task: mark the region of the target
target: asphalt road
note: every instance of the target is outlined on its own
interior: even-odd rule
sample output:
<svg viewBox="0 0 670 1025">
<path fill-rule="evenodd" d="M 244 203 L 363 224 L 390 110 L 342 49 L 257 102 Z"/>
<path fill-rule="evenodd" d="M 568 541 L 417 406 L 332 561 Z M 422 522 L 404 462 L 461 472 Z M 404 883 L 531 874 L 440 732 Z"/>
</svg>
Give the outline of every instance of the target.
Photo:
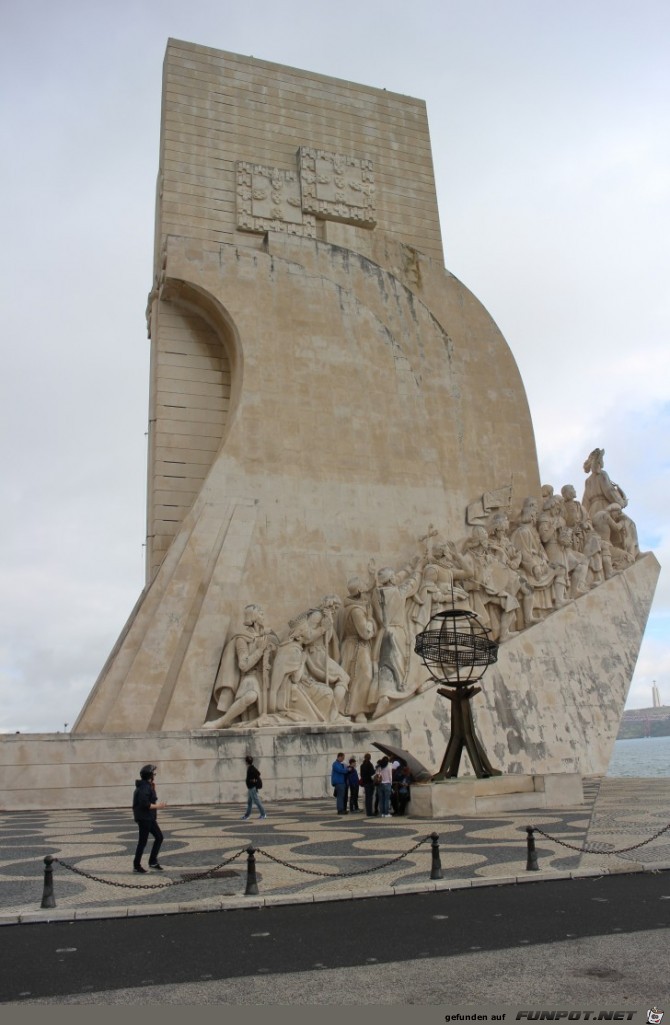
<svg viewBox="0 0 670 1025">
<path fill-rule="evenodd" d="M 646 954 L 638 960 L 650 970 L 639 998 L 659 1003 L 667 992 L 667 937 L 658 932 L 670 927 L 670 873 L 644 873 L 566 881 L 548 881 L 374 899 L 197 914 L 9 926 L 0 931 L 2 974 L 0 1001 L 103 1002 L 106 990 L 132 994 L 119 1002 L 143 1002 L 144 994 L 166 988 L 165 1002 L 254 1002 L 246 999 L 221 997 L 222 981 L 233 980 L 249 995 L 258 994 L 259 977 L 286 979 L 300 974 L 301 985 L 315 977 L 324 981 L 302 999 L 288 999 L 289 987 L 274 986 L 259 1003 L 331 1003 L 438 1002 L 441 992 L 423 985 L 421 1000 L 408 997 L 417 990 L 404 984 L 404 1000 L 371 991 L 371 1000 L 362 1000 L 340 984 L 327 1000 L 326 976 L 349 979 L 352 987 L 359 974 L 373 968 L 376 980 L 382 979 L 385 967 L 400 963 L 420 977 L 429 962 L 476 957 L 481 968 L 470 969 L 469 991 L 461 990 L 460 999 L 492 994 L 483 970 L 486 964 L 499 980 L 505 964 L 521 966 L 532 956 L 532 949 L 594 950 L 593 938 L 612 951 L 593 968 L 592 978 L 613 990 L 635 959 L 636 933 L 644 937 Z M 194 998 L 198 988 L 219 984 L 217 999 Z M 174 998 L 182 986 L 192 994 L 187 1001 Z M 634 980 L 630 976 L 624 985 L 632 993 Z M 657 949 L 657 967 L 649 962 Z"/>
</svg>

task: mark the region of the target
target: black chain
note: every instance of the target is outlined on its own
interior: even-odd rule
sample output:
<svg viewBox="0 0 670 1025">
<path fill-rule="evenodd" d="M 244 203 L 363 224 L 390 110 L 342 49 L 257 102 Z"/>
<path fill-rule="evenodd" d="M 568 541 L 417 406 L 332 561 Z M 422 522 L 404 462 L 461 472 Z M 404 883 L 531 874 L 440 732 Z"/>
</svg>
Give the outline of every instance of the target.
<svg viewBox="0 0 670 1025">
<path fill-rule="evenodd" d="M 432 837 L 428 836 L 422 839 L 407 851 L 388 861 L 365 869 L 344 873 L 334 873 L 308 869 L 295 865 L 289 863 L 270 854 L 261 848 L 256 849 L 255 853 L 263 855 L 273 862 L 306 874 L 328 878 L 347 878 L 371 873 L 387 867 L 396 863 L 411 854 Z"/>
<path fill-rule="evenodd" d="M 248 848 L 243 848 L 230 857 L 221 862 L 216 866 L 201 873 L 194 874 L 180 880 L 172 880 L 156 884 L 133 884 L 103 879 L 67 863 L 56 857 L 52 860 L 73 873 L 96 882 L 111 886 L 122 888 L 144 890 L 159 890 L 168 888 L 210 877 L 224 866 L 230 864 L 244 853 L 248 852 Z M 262 855 L 275 863 L 306 874 L 328 878 L 345 878 L 368 874 L 388 867 L 400 861 L 416 851 L 421 846 L 429 840 L 432 836 L 426 836 L 405 852 L 383 863 L 357 871 L 345 873 L 334 873 L 308 869 L 295 865 L 274 856 L 262 848 L 255 848 L 253 853 Z"/>
<path fill-rule="evenodd" d="M 224 866 L 230 864 L 246 851 L 245 847 L 235 854 L 221 862 L 216 866 L 203 872 L 190 875 L 186 878 L 155 884 L 133 884 L 103 879 L 67 863 L 56 857 L 52 861 L 56 862 L 73 873 L 103 884 L 121 888 L 151 890 L 159 890 L 184 884 L 210 877 Z"/>
<path fill-rule="evenodd" d="M 670 829 L 670 824 L 668 824 L 650 837 L 634 845 L 616 850 L 605 850 L 593 848 L 586 846 L 578 846 L 568 843 L 550 835 L 538 827 L 533 827 L 534 831 L 540 834 L 547 839 L 560 845 L 578 852 L 610 855 L 626 853 L 640 848 L 656 839 Z"/>
</svg>

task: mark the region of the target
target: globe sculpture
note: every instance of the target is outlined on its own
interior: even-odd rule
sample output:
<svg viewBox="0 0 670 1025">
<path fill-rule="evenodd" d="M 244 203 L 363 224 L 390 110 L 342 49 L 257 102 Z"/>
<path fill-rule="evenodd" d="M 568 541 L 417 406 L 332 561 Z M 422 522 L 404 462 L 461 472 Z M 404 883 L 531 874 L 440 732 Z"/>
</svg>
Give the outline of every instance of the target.
<svg viewBox="0 0 670 1025">
<path fill-rule="evenodd" d="M 481 687 L 473 685 L 481 679 L 489 665 L 497 662 L 498 646 L 489 636 L 489 632 L 473 611 L 452 609 L 434 615 L 425 630 L 416 636 L 415 651 L 420 656 L 432 679 L 444 685 L 436 691 L 451 702 L 451 731 L 448 746 L 439 771 L 431 777 L 435 781 L 457 777 L 462 754 L 465 747 L 477 778 L 485 778 L 502 773 L 492 767 L 481 743 L 475 733 L 470 704 L 472 697 L 481 692 Z"/>
</svg>

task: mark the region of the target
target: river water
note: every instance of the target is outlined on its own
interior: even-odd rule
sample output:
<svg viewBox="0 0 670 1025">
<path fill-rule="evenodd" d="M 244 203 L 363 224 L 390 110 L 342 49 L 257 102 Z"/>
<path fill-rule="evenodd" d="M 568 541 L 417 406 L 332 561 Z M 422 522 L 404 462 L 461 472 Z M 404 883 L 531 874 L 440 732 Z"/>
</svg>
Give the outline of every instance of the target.
<svg viewBox="0 0 670 1025">
<path fill-rule="evenodd" d="M 607 774 L 612 777 L 670 777 L 670 736 L 660 737 L 641 738 L 616 740 Z"/>
</svg>

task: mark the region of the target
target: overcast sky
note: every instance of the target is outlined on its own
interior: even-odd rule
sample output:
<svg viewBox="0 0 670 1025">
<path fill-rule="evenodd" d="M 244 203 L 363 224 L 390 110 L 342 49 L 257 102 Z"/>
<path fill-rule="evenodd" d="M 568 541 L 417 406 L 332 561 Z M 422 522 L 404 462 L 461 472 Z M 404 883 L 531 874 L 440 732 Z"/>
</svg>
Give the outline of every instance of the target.
<svg viewBox="0 0 670 1025">
<path fill-rule="evenodd" d="M 584 485 L 583 461 L 594 446 L 606 448 L 605 469 L 625 490 L 643 549 L 656 552 L 662 572 L 627 707 L 649 706 L 653 679 L 670 706 L 670 288 L 670 4 L 665 0 L 474 0 L 234 2 L 230 0 L 3 0 L 0 51 L 2 246 L 0 275 L 3 358 L 1 388 L 3 493 L 0 541 L 0 731 L 53 731 L 73 723 L 143 586 L 149 348 L 143 315 L 151 282 L 162 65 L 167 39 L 173 37 L 423 98 L 427 102 L 447 267 L 477 295 L 497 322 L 517 359 L 530 401 L 543 483 Z"/>
</svg>

